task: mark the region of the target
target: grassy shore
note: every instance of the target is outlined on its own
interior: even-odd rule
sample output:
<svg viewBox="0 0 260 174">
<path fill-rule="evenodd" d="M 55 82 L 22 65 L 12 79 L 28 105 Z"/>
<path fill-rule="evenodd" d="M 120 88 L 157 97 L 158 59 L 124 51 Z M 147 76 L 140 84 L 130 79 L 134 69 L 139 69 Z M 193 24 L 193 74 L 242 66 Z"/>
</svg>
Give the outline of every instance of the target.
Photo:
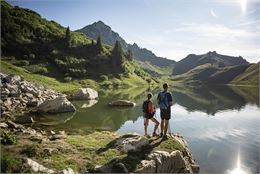
<svg viewBox="0 0 260 174">
<path fill-rule="evenodd" d="M 86 135 L 68 135 L 65 139 L 50 141 L 42 141 L 41 143 L 30 140 L 26 135 L 21 135 L 17 136 L 17 142 L 13 145 L 4 145 L 1 149 L 1 163 L 4 168 L 5 172 L 30 172 L 23 165 L 23 160 L 28 157 L 34 160 L 48 168 L 58 171 L 68 167 L 72 168 L 74 171 L 81 172 L 91 171 L 95 165 L 103 165 L 108 163 L 112 160 L 117 160 L 123 162 L 130 171 L 134 171 L 139 163 L 147 154 L 145 149 L 142 153 L 126 153 L 116 148 L 111 147 L 111 142 L 120 136 L 120 135 L 105 131 L 106 132 L 96 132 Z M 163 150 L 171 152 L 171 151 L 178 150 L 183 151 L 184 147 L 177 141 L 172 138 L 164 141 L 160 139 L 149 139 L 151 145 L 154 144 L 158 144 L 152 150 Z"/>
</svg>

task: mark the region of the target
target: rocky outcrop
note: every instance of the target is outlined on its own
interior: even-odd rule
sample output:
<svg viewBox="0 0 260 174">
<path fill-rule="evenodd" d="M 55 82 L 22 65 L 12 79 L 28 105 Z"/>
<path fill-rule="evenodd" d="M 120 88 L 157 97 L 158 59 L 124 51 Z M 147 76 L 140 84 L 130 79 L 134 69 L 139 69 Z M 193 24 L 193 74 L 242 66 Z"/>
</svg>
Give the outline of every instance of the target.
<svg viewBox="0 0 260 174">
<path fill-rule="evenodd" d="M 109 143 L 109 147 L 112 148 L 120 149 L 124 152 L 127 152 L 128 155 L 136 155 L 139 153 L 148 153 L 144 150 L 150 149 L 147 156 L 139 162 L 137 161 L 138 164 L 134 172 L 135 173 L 199 173 L 199 166 L 195 162 L 187 146 L 187 144 L 181 136 L 174 136 L 168 137 L 177 143 L 178 141 L 182 146 L 181 150 L 166 151 L 162 150 L 153 150 L 154 147 L 151 147 L 151 142 L 155 140 L 150 140 L 145 137 L 141 136 L 137 134 L 127 134 L 120 137 Z M 129 170 L 125 167 L 129 165 L 126 161 L 126 164 L 116 160 L 112 160 L 112 161 L 104 165 L 99 165 L 95 166 L 93 172 L 104 173 L 118 172 L 123 173 L 129 173 Z M 139 159 L 133 156 L 129 159 Z M 165 141 L 169 141 L 167 140 L 162 140 L 159 142 Z"/>
<path fill-rule="evenodd" d="M 68 112 L 72 112 L 76 111 L 76 109 L 74 105 L 69 101 L 68 101 L 66 97 L 62 96 L 61 96 L 54 99 L 46 100 L 41 104 L 37 107 L 37 111 L 39 112 L 52 113 L 59 113 Z"/>
<path fill-rule="evenodd" d="M 114 145 L 119 147 L 121 148 L 123 152 L 135 151 L 140 151 L 142 147 L 144 147 L 148 145 L 149 144 L 149 140 L 145 137 L 141 136 L 137 134 L 127 134 L 122 137 L 118 139 L 116 139 Z"/>
<path fill-rule="evenodd" d="M 0 99 L 1 106 L 1 112 L 2 116 L 7 116 L 11 112 L 15 112 L 15 111 L 19 112 L 28 110 L 31 107 L 35 107 L 39 105 L 45 101 L 45 100 L 49 100 L 54 99 L 62 95 L 62 94 L 55 91 L 51 89 L 49 89 L 41 85 L 40 85 L 23 80 L 24 79 L 20 76 L 16 75 L 8 75 L 1 73 L 0 72 L 1 82 L 1 101 Z"/>
<path fill-rule="evenodd" d="M 89 88 L 79 88 L 71 97 L 71 99 L 80 100 L 93 100 L 98 99 L 98 92 L 93 89 Z"/>
<path fill-rule="evenodd" d="M 183 156 L 180 151 L 177 150 L 170 153 L 165 151 L 156 151 L 150 154 L 146 160 L 142 160 L 141 163 L 140 167 L 136 170 L 136 172 L 141 173 L 190 173 L 192 172 L 188 170 L 189 166 L 186 167 L 185 160 Z"/>
<path fill-rule="evenodd" d="M 133 107 L 137 104 L 136 103 L 126 100 L 116 100 L 118 101 L 113 101 L 108 104 L 109 106 L 113 106 L 126 107 Z"/>
</svg>

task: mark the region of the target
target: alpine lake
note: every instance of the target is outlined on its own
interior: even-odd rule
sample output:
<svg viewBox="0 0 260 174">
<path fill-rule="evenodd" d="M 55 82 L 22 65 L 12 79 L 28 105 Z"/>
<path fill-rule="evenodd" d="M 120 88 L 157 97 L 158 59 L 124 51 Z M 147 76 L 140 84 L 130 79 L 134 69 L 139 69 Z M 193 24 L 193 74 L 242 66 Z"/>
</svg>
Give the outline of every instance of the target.
<svg viewBox="0 0 260 174">
<path fill-rule="evenodd" d="M 200 166 L 200 173 L 260 173 L 260 118 L 259 89 L 254 87 L 220 86 L 201 86 L 197 87 L 181 86 L 169 87 L 169 90 L 172 94 L 174 102 L 172 108 L 169 130 L 172 133 L 178 133 L 184 137 L 188 143 L 195 159 Z M 33 115 L 35 121 L 33 127 L 43 127 L 50 130 L 63 130 L 70 132 L 86 134 L 93 131 L 110 131 L 120 133 L 124 133 L 135 132 L 143 134 L 142 104 L 145 99 L 149 89 L 137 88 L 131 89 L 99 90 L 99 101 L 71 101 L 76 106 L 77 111 L 73 113 L 50 115 Z M 126 108 L 110 107 L 107 103 L 119 99 L 123 99 L 132 101 L 136 103 L 135 107 Z M 158 107 L 156 100 L 159 88 L 151 91 L 154 95 L 153 100 L 154 104 Z M 150 121 L 148 131 L 151 135 L 154 124 Z M 160 121 L 159 108 L 157 108 L 155 117 Z"/>
</svg>

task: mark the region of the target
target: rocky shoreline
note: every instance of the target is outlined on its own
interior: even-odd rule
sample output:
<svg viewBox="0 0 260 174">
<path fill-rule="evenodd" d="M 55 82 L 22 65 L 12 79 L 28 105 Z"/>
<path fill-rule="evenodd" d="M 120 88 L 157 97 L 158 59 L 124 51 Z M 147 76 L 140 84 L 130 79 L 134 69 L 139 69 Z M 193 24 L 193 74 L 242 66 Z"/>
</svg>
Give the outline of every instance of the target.
<svg viewBox="0 0 260 174">
<path fill-rule="evenodd" d="M 33 110 L 39 112 L 62 112 L 75 111 L 75 107 L 67 100 L 66 95 L 36 84 L 24 80 L 19 76 L 0 73 L 1 79 L 1 145 L 2 149 L 1 158 L 1 172 L 8 172 L 15 173 L 19 172 L 54 173 L 74 173 L 91 172 L 108 173 L 113 172 L 127 173 L 131 172 L 138 173 L 199 173 L 199 167 L 194 160 L 183 137 L 175 135 L 169 136 L 167 140 L 160 138 L 149 138 L 136 134 L 132 134 L 120 135 L 109 132 L 94 132 L 87 135 L 74 135 L 61 130 L 56 132 L 30 128 L 23 124 L 34 122 L 33 118 L 24 116 L 13 117 L 13 115 L 26 112 Z M 76 98 L 85 95 L 82 99 L 97 99 L 98 95 L 94 90 L 86 88 L 76 92 Z M 71 159 L 71 155 L 76 158 Z"/>
</svg>

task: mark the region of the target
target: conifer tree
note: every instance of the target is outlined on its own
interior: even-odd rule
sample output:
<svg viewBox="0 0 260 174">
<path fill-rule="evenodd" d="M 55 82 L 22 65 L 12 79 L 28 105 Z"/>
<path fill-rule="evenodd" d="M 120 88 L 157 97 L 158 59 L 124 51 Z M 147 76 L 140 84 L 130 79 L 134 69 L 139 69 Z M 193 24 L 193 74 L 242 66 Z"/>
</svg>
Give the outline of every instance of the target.
<svg viewBox="0 0 260 174">
<path fill-rule="evenodd" d="M 99 53 L 103 51 L 103 48 L 101 38 L 99 35 L 97 39 L 96 47 Z"/>
<path fill-rule="evenodd" d="M 71 36 L 70 29 L 71 28 L 67 27 L 66 32 L 65 39 L 67 47 L 71 47 Z"/>
</svg>

